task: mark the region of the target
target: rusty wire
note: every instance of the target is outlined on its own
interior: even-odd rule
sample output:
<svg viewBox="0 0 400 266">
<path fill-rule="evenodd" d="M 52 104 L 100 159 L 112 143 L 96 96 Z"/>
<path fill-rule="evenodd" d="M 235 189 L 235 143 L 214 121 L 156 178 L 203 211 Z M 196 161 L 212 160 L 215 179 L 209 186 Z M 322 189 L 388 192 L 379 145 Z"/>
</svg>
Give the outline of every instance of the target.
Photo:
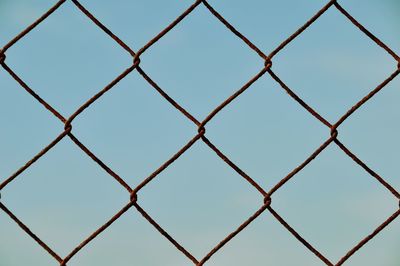
<svg viewBox="0 0 400 266">
<path fill-rule="evenodd" d="M 36 235 L 0 201 L 0 209 L 6 214 L 23 230 L 55 259 L 60 265 L 64 265 L 92 240 L 98 236 L 126 212 L 133 207 L 162 235 L 195 265 L 203 265 L 228 242 L 243 230 L 266 210 L 299 241 L 326 265 L 335 266 L 343 265 L 348 259 L 392 222 L 400 216 L 400 208 L 336 262 L 331 261 L 306 240 L 277 213 L 272 207 L 272 195 L 282 187 L 331 144 L 335 144 L 347 155 L 394 195 L 395 199 L 400 200 L 400 193 L 347 148 L 338 138 L 338 129 L 343 122 L 400 74 L 400 58 L 397 54 L 363 26 L 335 0 L 331 0 L 301 27 L 268 55 L 263 52 L 232 25 L 205 0 L 197 0 L 169 25 L 140 49 L 136 53 L 109 29 L 104 25 L 77 0 L 70 0 L 81 12 L 111 38 L 132 57 L 132 65 L 124 71 L 105 87 L 77 109 L 70 117 L 66 118 L 42 98 L 13 71 L 6 63 L 6 51 L 14 45 L 64 4 L 68 0 L 60 0 L 38 19 L 9 42 L 0 51 L 0 64 L 4 70 L 44 107 L 63 123 L 64 129 L 55 139 L 22 167 L 0 184 L 0 192 L 10 183 L 51 149 L 67 136 L 86 154 L 126 189 L 130 195 L 130 199 L 127 204 L 102 226 L 95 231 L 64 258 L 59 255 Z M 161 227 L 140 205 L 138 201 L 138 192 L 155 178 L 199 140 L 203 142 L 262 195 L 264 199 L 260 208 L 202 258 L 196 258 Z M 198 131 L 193 138 L 162 165 L 136 187 L 132 188 L 116 173 L 101 160 L 72 134 L 72 121 L 135 69 L 160 95 L 198 127 Z M 351 108 L 336 122 L 332 124 L 306 103 L 297 95 L 273 72 L 272 67 L 273 58 L 317 20 L 328 10 L 334 8 L 345 16 L 349 22 L 356 26 L 374 42 L 388 53 L 397 63 L 397 68 L 391 75 Z M 206 137 L 206 124 L 219 112 L 250 87 L 255 82 L 267 73 L 283 88 L 288 95 L 305 109 L 320 122 L 329 128 L 331 133 L 328 139 L 297 167 L 281 180 L 267 192 L 248 175 L 235 164 L 217 147 Z M 140 66 L 140 56 L 178 24 L 200 5 L 204 5 L 221 23 L 255 52 L 265 61 L 264 67 L 251 79 L 210 113 L 203 121 L 199 121 L 172 98 L 153 80 L 146 73 Z"/>
</svg>

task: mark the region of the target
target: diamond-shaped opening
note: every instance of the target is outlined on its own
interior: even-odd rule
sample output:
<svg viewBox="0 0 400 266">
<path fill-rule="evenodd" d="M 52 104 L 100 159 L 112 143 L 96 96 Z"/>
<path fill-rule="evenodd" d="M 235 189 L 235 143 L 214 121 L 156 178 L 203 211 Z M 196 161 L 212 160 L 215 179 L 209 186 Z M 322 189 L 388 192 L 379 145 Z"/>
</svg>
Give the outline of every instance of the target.
<svg viewBox="0 0 400 266">
<path fill-rule="evenodd" d="M 4 71 L 0 71 L 0 87 L 2 88 L 0 94 L 0 121 L 1 127 L 0 150 L 0 183 L 6 179 L 58 136 L 63 131 L 63 126 L 58 120 L 30 95 Z"/>
<path fill-rule="evenodd" d="M 75 257 L 72 258 L 69 264 L 76 266 L 96 265 L 101 266 L 106 266 L 113 265 L 117 266 L 134 265 L 152 266 L 156 265 L 177 266 L 191 265 L 191 262 L 171 244 L 157 231 L 132 207 L 131 209 L 99 236 L 78 253 Z"/>
<path fill-rule="evenodd" d="M 128 183 L 133 187 L 137 186 L 140 182 L 174 154 L 187 142 L 197 134 L 197 127 L 169 103 L 137 73 L 133 73 L 117 85 L 102 98 L 78 117 L 74 122 L 74 131 L 83 143 L 97 156 L 105 162 Z"/>
<path fill-rule="evenodd" d="M 368 4 L 360 5 L 357 0 L 350 0 L 348 1 L 341 1 L 340 3 L 345 9 L 362 23 L 364 27 L 375 34 L 387 45 L 398 54 L 400 53 L 400 39 L 398 35 L 398 26 L 400 22 L 398 11 L 400 7 L 399 2 L 395 0 L 387 0 L 383 1 L 379 0 L 369 0 Z M 384 15 L 384 19 L 382 19 L 382 15 Z"/>
<path fill-rule="evenodd" d="M 0 25 L 2 25 L 0 36 L 0 46 L 3 46 L 32 23 L 45 12 L 54 4 L 54 0 L 45 0 L 37 2 L 26 0 L 21 1 L 5 0 L 0 1 Z"/>
<path fill-rule="evenodd" d="M 329 259 L 336 261 L 343 256 L 362 239 L 374 230 L 398 209 L 398 202 L 391 193 L 342 152 L 336 145 L 332 144 L 324 151 L 309 165 L 301 171 L 289 182 L 276 192 L 273 198 L 273 207 L 294 229 Z"/>
<path fill-rule="evenodd" d="M 110 28 L 118 36 L 131 47 L 136 51 L 142 47 L 186 10 L 194 1 L 180 1 L 168 0 L 160 1 L 156 0 L 124 1 L 118 4 L 108 1 L 99 1 L 95 2 L 85 0 L 80 2 L 102 22 Z"/>
<path fill-rule="evenodd" d="M 337 9 L 331 8 L 307 30 L 297 38 L 275 57 L 273 67 L 280 78 L 302 98 L 328 120 L 333 123 L 349 109 L 389 76 L 395 70 L 396 64 L 395 60 L 342 15 Z"/>
<path fill-rule="evenodd" d="M 200 5 L 178 25 L 141 56 L 143 69 L 173 98 L 196 117 L 202 119 L 217 106 L 246 83 L 262 69 L 264 63 L 262 59 L 243 42 L 233 34 L 207 10 L 204 6 Z"/>
<path fill-rule="evenodd" d="M 9 266 L 31 265 L 54 266 L 59 265 L 59 263 L 31 238 L 12 220 L 2 211 L 0 211 L 0 232 L 1 238 L 0 261 L 0 265 Z"/>
<path fill-rule="evenodd" d="M 219 113 L 207 126 L 207 135 L 221 150 L 228 157 L 255 180 L 265 189 L 271 188 L 319 147 L 329 136 L 329 129 L 296 102 L 275 82 L 266 75 L 255 83 L 243 94 Z"/>
<path fill-rule="evenodd" d="M 68 139 L 64 139 L 42 158 L 24 172 L 2 191 L 2 202 L 12 210 L 15 214 L 22 221 L 46 243 L 62 256 L 69 254 L 81 241 L 98 228 L 128 202 L 129 194 L 110 176 L 97 165 Z"/>
<path fill-rule="evenodd" d="M 287 38 L 323 7 L 327 1 L 319 1 L 297 0 L 299 1 L 285 0 L 277 1 L 273 0 L 255 1 L 227 1 L 209 0 L 208 2 L 235 27 L 267 54 L 277 47 Z"/>
<path fill-rule="evenodd" d="M 260 208 L 263 202 L 262 196 L 241 177 L 218 157 L 203 143 L 196 143 L 175 162 L 139 192 L 139 202 L 143 207 L 164 229 L 197 258 L 202 258 L 216 245 Z"/>
<path fill-rule="evenodd" d="M 276 222 L 270 213 L 267 211 L 257 219 L 243 231 L 239 234 L 213 257 L 207 264 L 209 266 L 230 265 L 234 266 L 249 265 L 259 266 L 264 265 L 284 266 L 293 265 L 322 266 L 321 260 L 312 253 L 290 234 L 288 233 L 286 229 Z"/>
<path fill-rule="evenodd" d="M 400 126 L 394 121 L 399 121 L 400 117 L 400 111 L 398 103 L 398 99 L 400 99 L 400 92 L 398 89 L 400 86 L 400 78 L 398 77 L 393 82 L 387 85 L 384 89 L 352 115 L 340 126 L 340 137 L 347 146 L 362 160 L 376 172 L 393 186 L 396 190 L 400 191 L 400 181 L 398 177 L 400 173 L 398 162 L 400 155 L 400 141 L 398 137 L 400 132 Z"/>
<path fill-rule="evenodd" d="M 87 100 L 109 83 L 127 67 L 131 64 L 132 60 L 130 56 L 71 3 L 67 1 L 56 11 L 27 35 L 7 51 L 7 62 L 10 66 L 18 74 L 40 95 L 63 114 L 67 115 L 71 113 Z"/>
</svg>

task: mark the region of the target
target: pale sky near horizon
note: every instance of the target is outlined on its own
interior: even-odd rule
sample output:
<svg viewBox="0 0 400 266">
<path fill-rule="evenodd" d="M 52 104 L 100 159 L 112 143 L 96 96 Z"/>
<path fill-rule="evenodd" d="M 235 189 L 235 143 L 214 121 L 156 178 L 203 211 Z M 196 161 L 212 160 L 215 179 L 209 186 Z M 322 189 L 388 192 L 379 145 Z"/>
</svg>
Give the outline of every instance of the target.
<svg viewBox="0 0 400 266">
<path fill-rule="evenodd" d="M 129 194 L 74 144 L 67 137 L 2 191 L 1 201 L 61 256 L 65 256 L 85 238 L 105 222 L 128 202 Z M 335 262 L 399 208 L 398 200 L 333 144 L 273 196 L 272 207 L 307 240 L 331 260 Z M 173 237 L 199 259 L 263 205 L 262 197 L 202 142 L 198 142 L 139 193 L 139 203 Z M 68 0 L 63 6 L 7 52 L 7 64 L 40 95 L 66 117 L 128 67 L 132 61 L 128 54 L 100 30 Z M 358 101 L 395 71 L 397 64 L 387 53 L 368 38 L 335 9 L 331 9 L 274 58 L 272 70 L 295 92 L 329 121 L 333 123 Z M 73 133 L 101 159 L 134 187 L 168 159 L 197 133 L 197 127 L 176 110 L 134 71 L 73 121 Z M 303 161 L 330 136 L 330 130 L 293 101 L 267 73 L 207 124 L 207 137 L 267 191 Z M 164 90 L 199 120 L 204 119 L 208 113 L 262 69 L 264 62 L 201 5 L 193 13 L 141 56 L 141 66 Z M 400 191 L 400 139 L 400 81 L 398 77 L 339 127 L 339 139 L 367 164 Z M 0 184 L 63 131 L 63 125 L 25 91 L 0 67 Z M 159 266 L 194 265 L 161 236 L 133 207 L 106 231 L 88 245 L 69 262 L 68 266 Z M 247 1 L 209 0 L 210 4 L 262 50 L 268 54 L 321 8 L 328 0 L 251 0 Z M 302 245 L 266 211 L 205 264 L 212 266 L 260 265 L 285 266 L 299 265 L 316 266 L 324 264 Z M 136 52 L 194 1 L 184 0 L 99 1 L 81 0 L 82 4 Z M 396 0 L 341 0 L 341 4 L 365 26 L 400 55 L 400 6 Z M 16 266 L 25 265 L 56 266 L 57 262 L 30 238 L 4 213 L 0 211 L 0 266 Z M 56 1 L 0 0 L 0 48 L 47 10 Z M 345 264 L 351 266 L 399 266 L 400 217 Z"/>
</svg>

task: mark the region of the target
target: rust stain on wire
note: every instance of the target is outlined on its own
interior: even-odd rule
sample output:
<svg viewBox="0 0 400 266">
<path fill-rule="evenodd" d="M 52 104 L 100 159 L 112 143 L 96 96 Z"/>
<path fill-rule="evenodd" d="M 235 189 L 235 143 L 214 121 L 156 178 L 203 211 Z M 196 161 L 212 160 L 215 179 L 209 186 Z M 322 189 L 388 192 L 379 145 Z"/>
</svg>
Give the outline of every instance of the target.
<svg viewBox="0 0 400 266">
<path fill-rule="evenodd" d="M 0 209 L 58 262 L 60 266 L 63 266 L 91 241 L 97 237 L 130 209 L 134 207 L 139 214 L 196 266 L 204 265 L 217 252 L 267 210 L 282 226 L 326 265 L 333 266 L 343 265 L 346 261 L 396 219 L 400 216 L 400 209 L 393 214 L 349 251 L 335 263 L 329 260 L 305 239 L 286 221 L 272 208 L 272 195 L 293 178 L 329 145 L 337 145 L 342 151 L 387 189 L 400 202 L 400 193 L 383 178 L 368 166 L 338 139 L 338 130 L 341 124 L 400 74 L 400 57 L 391 49 L 359 22 L 335 0 L 331 0 L 297 30 L 267 55 L 231 24 L 205 0 L 194 1 L 186 10 L 140 49 L 136 52 L 132 49 L 101 22 L 77 0 L 70 0 L 83 14 L 113 40 L 132 57 L 132 65 L 77 109 L 70 117 L 66 118 L 51 105 L 42 98 L 11 69 L 6 63 L 6 51 L 22 39 L 63 5 L 68 0 L 61 0 L 48 10 L 38 19 L 0 49 L 0 65 L 16 82 L 40 104 L 55 116 L 64 126 L 64 130 L 35 156 L 13 174 L 0 183 L 0 191 L 13 181 L 63 139 L 67 137 L 114 179 L 128 192 L 129 200 L 126 205 L 104 224 L 85 239 L 63 259 L 34 233 L 10 210 L 0 201 Z M 152 182 L 168 167 L 198 141 L 202 141 L 206 145 L 220 158 L 260 193 L 264 199 L 259 209 L 201 258 L 197 258 L 181 245 L 138 204 L 138 194 L 143 187 Z M 134 188 L 130 187 L 127 182 L 115 172 L 72 134 L 72 121 L 134 70 L 137 71 L 160 95 L 191 122 L 197 126 L 198 130 L 192 139 L 163 164 Z M 336 122 L 332 124 L 297 95 L 272 71 L 272 59 L 310 26 L 315 23 L 327 11 L 334 8 L 342 14 L 355 26 L 392 57 L 397 63 L 397 69 L 387 78 L 351 108 Z M 206 124 L 223 109 L 232 102 L 267 73 L 275 80 L 288 95 L 314 117 L 329 129 L 331 133 L 328 139 L 323 143 L 307 158 L 267 192 L 251 177 L 242 170 L 206 137 Z M 140 56 L 195 10 L 202 5 L 229 30 L 265 61 L 265 66 L 252 78 L 206 116 L 202 122 L 198 120 L 163 90 L 140 66 Z"/>
</svg>

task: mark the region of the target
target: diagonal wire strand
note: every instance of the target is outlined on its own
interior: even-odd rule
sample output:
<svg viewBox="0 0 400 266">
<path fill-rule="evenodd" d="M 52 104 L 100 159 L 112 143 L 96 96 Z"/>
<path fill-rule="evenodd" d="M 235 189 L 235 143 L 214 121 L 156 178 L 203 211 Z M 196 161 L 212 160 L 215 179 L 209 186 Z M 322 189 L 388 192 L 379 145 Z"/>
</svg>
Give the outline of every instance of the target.
<svg viewBox="0 0 400 266">
<path fill-rule="evenodd" d="M 360 159 L 338 139 L 338 128 L 345 121 L 362 106 L 363 106 L 400 74 L 400 58 L 391 48 L 366 28 L 335 0 L 330 0 L 315 14 L 291 35 L 267 55 L 233 25 L 206 0 L 196 0 L 187 9 L 135 53 L 132 48 L 109 29 L 91 12 L 77 0 L 70 0 L 80 11 L 131 56 L 133 60 L 133 64 L 81 106 L 67 119 L 25 83 L 6 63 L 6 52 L 62 6 L 68 0 L 62 0 L 57 2 L 41 16 L 0 49 L 0 65 L 21 87 L 64 124 L 64 131 L 55 139 L 12 175 L 0 184 L 0 191 L 15 180 L 20 174 L 30 167 L 56 145 L 66 136 L 103 169 L 124 187 L 130 195 L 130 201 L 109 220 L 74 248 L 68 256 L 63 259 L 37 236 L 0 201 L 0 208 L 24 231 L 55 259 L 61 266 L 65 266 L 67 262 L 89 243 L 96 238 L 116 221 L 133 206 L 156 230 L 174 245 L 177 249 L 197 266 L 203 265 L 227 243 L 254 221 L 266 210 L 280 223 L 299 241 L 327 265 L 338 266 L 342 265 L 361 248 L 370 241 L 391 223 L 400 216 L 400 210 L 397 211 L 371 233 L 362 240 L 334 264 L 306 240 L 286 221 L 271 206 L 272 195 L 276 192 L 319 155 L 330 143 L 335 143 L 342 151 L 392 193 L 395 198 L 399 201 L 400 195 L 395 188 Z M 196 142 L 201 139 L 222 160 L 264 196 L 264 205 L 224 239 L 199 261 L 160 226 L 138 203 L 138 192 L 149 183 L 153 182 L 156 177 L 183 154 Z M 137 71 L 156 91 L 178 111 L 198 127 L 198 133 L 168 160 L 140 183 L 134 190 L 122 178 L 100 159 L 72 133 L 72 121 L 133 71 Z M 384 49 L 397 63 L 397 70 L 345 113 L 336 123 L 332 124 L 321 115 L 285 84 L 272 69 L 272 58 L 281 51 L 321 17 L 328 10 L 333 7 L 348 19 L 348 21 L 369 37 L 374 43 Z M 330 129 L 330 137 L 307 158 L 267 192 L 257 182 L 230 159 L 214 144 L 206 136 L 206 124 L 210 121 L 223 109 L 248 89 L 267 72 L 281 87 L 295 101 L 319 121 Z M 204 120 L 198 120 L 162 89 L 140 66 L 140 56 L 189 16 L 201 4 L 233 34 L 266 61 L 264 68 L 237 91 L 229 97 L 208 114 Z"/>
</svg>

